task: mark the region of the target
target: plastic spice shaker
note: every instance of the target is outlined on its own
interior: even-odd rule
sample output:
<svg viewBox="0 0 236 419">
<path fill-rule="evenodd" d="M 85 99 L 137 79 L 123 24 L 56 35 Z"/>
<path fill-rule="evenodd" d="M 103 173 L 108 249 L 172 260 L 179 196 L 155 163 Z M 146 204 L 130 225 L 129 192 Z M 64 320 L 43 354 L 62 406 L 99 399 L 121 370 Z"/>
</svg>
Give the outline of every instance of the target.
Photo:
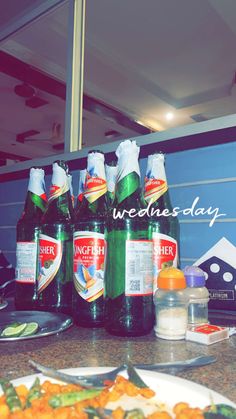
<svg viewBox="0 0 236 419">
<path fill-rule="evenodd" d="M 170 267 L 160 271 L 157 280 L 157 284 L 158 288 L 154 294 L 155 314 L 156 323 L 154 328 L 156 336 L 164 339 L 175 340 L 184 339 L 186 334 L 188 319 L 188 298 L 186 294 L 186 281 L 183 272 L 176 268 Z"/>
<path fill-rule="evenodd" d="M 195 266 L 186 266 L 184 269 L 184 274 L 186 279 L 187 287 L 186 292 L 189 298 L 188 315 L 188 321 L 189 325 L 197 325 L 204 324 L 208 322 L 208 308 L 209 294 L 208 290 L 205 286 L 206 281 L 204 272 L 199 268 Z"/>
</svg>

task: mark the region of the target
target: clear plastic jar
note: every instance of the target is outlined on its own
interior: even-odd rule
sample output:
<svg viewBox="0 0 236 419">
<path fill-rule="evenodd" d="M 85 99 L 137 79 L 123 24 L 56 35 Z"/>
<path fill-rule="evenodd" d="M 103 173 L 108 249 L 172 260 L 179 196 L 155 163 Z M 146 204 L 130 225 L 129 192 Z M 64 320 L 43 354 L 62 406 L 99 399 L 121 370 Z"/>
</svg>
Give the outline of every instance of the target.
<svg viewBox="0 0 236 419">
<path fill-rule="evenodd" d="M 164 339 L 175 340 L 184 339 L 186 334 L 188 319 L 188 298 L 185 292 L 186 286 L 185 278 L 183 272 L 176 268 L 167 268 L 160 271 L 157 280 L 157 284 L 158 288 L 154 295 L 155 315 L 156 322 L 154 328 L 156 336 Z"/>
<path fill-rule="evenodd" d="M 188 314 L 188 324 L 191 326 L 199 325 L 203 324 L 208 323 L 208 312 L 209 292 L 205 285 L 206 279 L 203 271 L 199 268 L 195 266 L 186 266 L 184 270 L 184 274 L 186 279 L 187 286 L 186 291 L 186 295 L 187 293 L 189 299 Z"/>
</svg>

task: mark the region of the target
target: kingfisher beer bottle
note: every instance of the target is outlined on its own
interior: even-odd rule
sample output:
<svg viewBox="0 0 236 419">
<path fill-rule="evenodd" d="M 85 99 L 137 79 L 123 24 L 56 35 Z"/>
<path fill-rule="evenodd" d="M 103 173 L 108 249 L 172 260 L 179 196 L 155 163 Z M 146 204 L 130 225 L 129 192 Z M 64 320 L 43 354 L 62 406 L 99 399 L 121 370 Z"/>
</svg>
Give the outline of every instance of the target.
<svg viewBox="0 0 236 419">
<path fill-rule="evenodd" d="M 16 275 L 15 298 L 15 305 L 18 310 L 30 310 L 34 308 L 35 301 L 37 298 L 37 277 L 38 265 L 37 260 L 38 256 L 39 238 L 41 220 L 46 208 L 47 201 L 46 199 L 44 179 L 44 170 L 37 168 L 31 168 L 30 173 L 28 189 L 23 212 L 22 215 L 17 224 L 16 233 L 17 242 L 16 253 Z"/>
<path fill-rule="evenodd" d="M 139 150 L 135 141 L 126 140 L 120 144 L 116 152 L 118 159 L 118 170 L 112 216 L 110 212 L 106 236 L 107 248 L 105 278 L 105 328 L 109 333 L 124 336 L 137 336 L 147 334 L 153 327 L 154 322 L 153 301 L 152 258 L 152 243 L 148 220 L 145 215 L 146 204 L 143 198 L 140 182 L 140 173 L 138 160 Z"/>
<path fill-rule="evenodd" d="M 103 325 L 104 321 L 104 269 L 105 247 L 104 234 L 107 212 L 107 185 L 105 176 L 104 161 L 104 156 L 101 152 L 93 151 L 88 154 L 86 181 L 83 200 L 76 215 L 74 234 L 74 248 L 73 259 L 74 279 L 73 302 L 73 313 L 76 324 L 86 327 L 99 327 Z"/>
<path fill-rule="evenodd" d="M 58 161 L 53 164 L 53 170 L 48 207 L 43 217 L 41 231 L 39 239 L 39 265 L 38 288 L 38 296 L 37 303 L 38 309 L 48 311 L 58 311 L 70 314 L 72 302 L 72 277 L 73 273 L 72 266 L 73 238 L 73 212 L 68 180 L 67 173 L 67 165 L 62 161 Z"/>
<path fill-rule="evenodd" d="M 116 163 L 117 162 L 112 162 L 109 164 L 105 164 L 105 169 L 107 184 L 107 191 L 108 201 L 108 205 L 111 206 L 113 202 L 115 194 L 115 190 L 116 180 L 118 167 Z"/>
<path fill-rule="evenodd" d="M 154 283 L 154 293 L 157 287 L 157 277 L 160 270 L 170 266 L 177 267 L 179 263 L 179 223 L 177 217 L 172 216 L 173 209 L 171 204 L 165 170 L 164 163 L 164 154 L 159 153 L 148 156 L 148 158 L 144 189 L 144 197 L 148 205 L 148 214 L 150 219 L 150 223 L 152 231 L 153 247 L 153 261 Z"/>
</svg>

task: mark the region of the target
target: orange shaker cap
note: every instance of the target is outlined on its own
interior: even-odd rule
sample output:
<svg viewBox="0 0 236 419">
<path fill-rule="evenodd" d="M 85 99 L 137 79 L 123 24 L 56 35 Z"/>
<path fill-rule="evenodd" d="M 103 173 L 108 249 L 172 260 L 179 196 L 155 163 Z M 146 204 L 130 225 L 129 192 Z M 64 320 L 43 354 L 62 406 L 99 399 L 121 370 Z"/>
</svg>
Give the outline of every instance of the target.
<svg viewBox="0 0 236 419">
<path fill-rule="evenodd" d="M 161 270 L 159 273 L 157 280 L 157 287 L 163 289 L 168 289 L 172 290 L 177 289 L 182 289 L 186 288 L 186 282 L 184 274 L 182 271 L 176 268 L 172 267 L 168 268 L 166 268 Z"/>
</svg>

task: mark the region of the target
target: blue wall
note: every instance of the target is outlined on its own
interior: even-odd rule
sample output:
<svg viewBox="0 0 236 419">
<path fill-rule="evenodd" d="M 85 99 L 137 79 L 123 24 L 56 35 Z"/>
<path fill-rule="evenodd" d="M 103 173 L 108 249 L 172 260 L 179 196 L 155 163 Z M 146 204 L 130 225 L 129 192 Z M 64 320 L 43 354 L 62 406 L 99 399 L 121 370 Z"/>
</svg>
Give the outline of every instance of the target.
<svg viewBox="0 0 236 419">
<path fill-rule="evenodd" d="M 173 205 L 182 209 L 190 207 L 196 197 L 200 197 L 196 208 L 203 207 L 206 211 L 209 207 L 218 208 L 220 213 L 225 213 L 226 216 L 218 218 L 212 227 L 208 227 L 212 216 L 207 215 L 201 216 L 179 216 L 181 232 L 181 267 L 194 262 L 223 236 L 236 245 L 236 146 L 236 142 L 226 144 L 167 154 L 166 159 L 166 171 Z M 15 227 L 22 210 L 27 188 L 28 178 L 19 180 L 9 181 L 0 184 L 0 248 L 11 263 L 15 266 Z M 73 178 L 74 193 L 77 194 L 78 188 L 79 170 L 72 172 Z M 146 168 L 147 159 L 140 159 L 140 165 L 143 179 Z M 50 183 L 50 176 L 46 176 L 47 191 Z"/>
<path fill-rule="evenodd" d="M 206 211 L 211 206 L 213 211 L 215 208 L 219 208 L 219 213 L 227 214 L 223 217 L 219 217 L 211 228 L 209 225 L 213 216 L 206 215 L 202 216 L 179 216 L 181 235 L 180 251 L 181 257 L 181 268 L 187 264 L 191 264 L 195 261 L 223 237 L 227 239 L 236 246 L 236 142 L 228 144 L 207 147 L 170 154 L 166 155 L 166 170 L 170 191 L 172 205 L 182 209 L 191 207 L 195 198 L 199 196 L 199 200 L 195 208 L 203 207 Z M 142 173 L 146 167 L 146 158 L 141 163 Z"/>
</svg>

